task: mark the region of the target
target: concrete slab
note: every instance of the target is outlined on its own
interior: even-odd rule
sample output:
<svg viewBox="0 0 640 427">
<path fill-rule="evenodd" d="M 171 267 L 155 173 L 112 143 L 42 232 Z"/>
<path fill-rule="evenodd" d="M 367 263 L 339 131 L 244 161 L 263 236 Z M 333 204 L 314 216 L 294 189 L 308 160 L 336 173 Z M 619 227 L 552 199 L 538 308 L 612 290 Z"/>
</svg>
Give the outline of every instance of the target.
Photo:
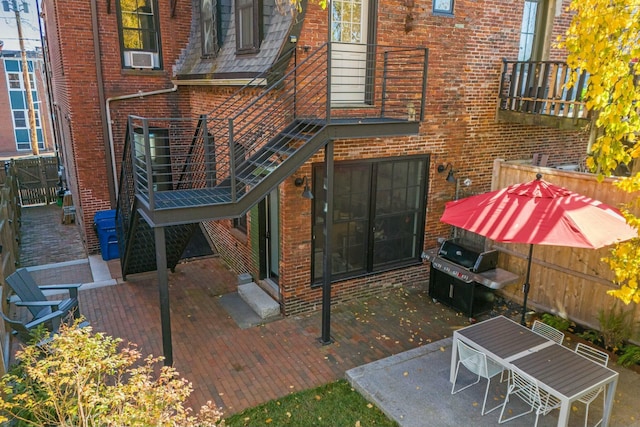
<svg viewBox="0 0 640 427">
<path fill-rule="evenodd" d="M 278 315 L 280 312 L 280 305 L 274 300 L 262 289 L 255 283 L 252 282 L 251 283 L 243 284 L 238 286 L 238 293 L 245 302 L 263 319 Z"/>
<path fill-rule="evenodd" d="M 346 378 L 357 390 L 403 427 L 418 427 L 427 426 L 450 427 L 466 426 L 485 427 L 498 425 L 500 408 L 484 416 L 480 415 L 486 384 L 485 380 L 452 396 L 449 378 L 452 339 L 448 338 L 420 347 L 346 371 Z M 614 365 L 610 366 L 621 373 L 615 399 L 610 427 L 640 426 L 640 414 L 637 409 L 637 397 L 640 393 L 640 376 L 634 372 Z M 506 392 L 506 384 L 493 380 L 486 406 L 493 407 L 502 401 Z M 584 426 L 585 406 L 577 402 L 572 408 L 569 426 Z M 589 425 L 593 425 L 602 415 L 602 401 L 600 397 L 590 406 Z M 509 427 L 532 426 L 536 415 L 529 414 L 508 422 Z M 538 426 L 556 426 L 558 411 L 553 412 L 539 419 Z M 473 382 L 471 376 L 461 370 L 459 381 Z M 509 407 L 515 412 L 521 408 Z"/>
<path fill-rule="evenodd" d="M 263 319 L 240 297 L 238 293 L 229 293 L 231 294 L 222 295 L 219 300 L 221 305 L 241 329 L 245 329 L 260 325 L 273 320 L 279 319 L 280 315 L 275 316 L 267 319 Z"/>
</svg>

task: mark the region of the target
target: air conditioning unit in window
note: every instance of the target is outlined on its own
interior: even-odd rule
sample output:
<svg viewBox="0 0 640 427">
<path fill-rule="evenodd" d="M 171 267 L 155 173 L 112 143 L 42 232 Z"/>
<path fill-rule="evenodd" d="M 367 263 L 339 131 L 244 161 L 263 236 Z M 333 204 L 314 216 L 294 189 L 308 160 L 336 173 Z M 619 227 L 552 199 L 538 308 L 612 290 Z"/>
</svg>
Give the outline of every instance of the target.
<svg viewBox="0 0 640 427">
<path fill-rule="evenodd" d="M 133 51 L 129 52 L 130 57 L 130 66 L 133 68 L 150 69 L 154 68 L 154 53 L 150 52 Z"/>
</svg>

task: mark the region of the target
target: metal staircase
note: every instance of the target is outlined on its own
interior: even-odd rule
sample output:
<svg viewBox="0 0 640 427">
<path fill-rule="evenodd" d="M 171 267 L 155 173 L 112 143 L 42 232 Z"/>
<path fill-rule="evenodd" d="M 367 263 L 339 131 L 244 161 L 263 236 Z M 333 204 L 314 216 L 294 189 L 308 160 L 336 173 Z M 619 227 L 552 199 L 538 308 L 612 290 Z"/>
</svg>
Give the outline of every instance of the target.
<svg viewBox="0 0 640 427">
<path fill-rule="evenodd" d="M 121 174 L 116 222 L 123 275 L 156 270 L 155 227 L 165 227 L 167 267 L 174 268 L 199 222 L 240 216 L 261 200 L 332 139 L 416 135 L 423 118 L 428 49 L 372 45 L 361 62 L 346 69 L 331 64 L 336 50 L 328 43 L 312 52 L 294 50 L 268 72 L 259 76 L 225 100 L 211 113 L 194 118 L 161 118 L 129 117 Z M 345 102 L 343 96 L 350 91 L 362 98 L 360 102 Z M 340 101 L 330 98 L 336 90 L 343 94 Z"/>
</svg>

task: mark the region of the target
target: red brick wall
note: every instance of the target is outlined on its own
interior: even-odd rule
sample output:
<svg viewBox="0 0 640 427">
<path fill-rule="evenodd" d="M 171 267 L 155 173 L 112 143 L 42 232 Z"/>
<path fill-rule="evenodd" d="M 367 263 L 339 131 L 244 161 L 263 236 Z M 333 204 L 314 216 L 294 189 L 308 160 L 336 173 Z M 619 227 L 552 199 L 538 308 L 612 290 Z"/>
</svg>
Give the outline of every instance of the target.
<svg viewBox="0 0 640 427">
<path fill-rule="evenodd" d="M 378 44 L 429 46 L 428 88 L 425 119 L 419 136 L 413 137 L 347 141 L 337 141 L 335 145 L 335 161 L 413 154 L 431 154 L 431 161 L 425 239 L 425 248 L 435 247 L 437 237 L 448 237 L 450 228 L 438 221 L 446 202 L 455 198 L 455 187 L 436 172 L 436 165 L 451 162 L 459 180 L 469 178 L 472 184 L 459 192 L 469 194 L 486 191 L 490 188 L 493 159 L 530 159 L 536 151 L 550 154 L 549 164 L 578 163 L 586 154 L 586 134 L 541 127 L 495 123 L 495 115 L 502 58 L 516 59 L 523 2 L 495 1 L 461 1 L 456 2 L 454 17 L 433 16 L 430 1 L 417 1 L 413 9 L 414 30 L 406 34 L 404 30 L 404 21 L 407 11 L 402 2 L 382 1 L 378 8 Z M 281 228 L 282 243 L 280 283 L 286 313 L 291 314 L 320 307 L 321 291 L 310 287 L 311 241 L 311 203 L 299 196 L 299 190 L 288 179 L 282 187 L 288 196 L 281 199 Z M 333 301 L 378 292 L 389 286 L 404 284 L 423 285 L 428 281 L 426 265 L 388 272 L 333 284 Z M 326 12 L 310 4 L 298 45 L 318 46 L 326 41 Z M 311 176 L 310 163 L 323 160 L 319 154 L 294 176 Z M 566 25 L 570 19 L 564 17 L 555 19 L 557 25 Z M 561 58 L 563 53 L 553 47 L 551 55 Z M 552 42 L 564 28 L 554 28 Z"/>
<path fill-rule="evenodd" d="M 52 68 L 54 97 L 59 107 L 59 113 L 66 122 L 62 144 L 69 181 L 86 245 L 90 253 L 98 251 L 99 247 L 96 235 L 92 227 L 95 211 L 113 208 L 114 193 L 110 192 L 109 181 L 111 166 L 101 112 L 102 102 L 98 93 L 97 72 L 90 1 L 84 0 L 53 1 L 45 0 L 43 7 Z M 96 1 L 99 26 L 100 67 L 102 72 L 105 99 L 138 93 L 172 88 L 171 76 L 172 66 L 187 42 L 190 27 L 191 11 L 188 7 L 180 8 L 175 17 L 170 17 L 170 8 L 160 0 L 158 5 L 164 69 L 157 71 L 135 71 L 122 69 L 115 2 L 111 2 L 111 12 L 107 12 L 107 3 Z M 124 143 L 124 132 L 127 116 L 131 114 L 150 117 L 155 116 L 179 116 L 183 114 L 180 101 L 189 97 L 181 97 L 177 93 L 111 102 L 111 109 L 116 163 L 119 169 Z"/>
<path fill-rule="evenodd" d="M 436 165 L 451 162 L 459 179 L 469 178 L 472 183 L 464 192 L 475 193 L 489 190 L 493 160 L 498 157 L 510 160 L 531 158 L 534 152 L 550 153 L 550 164 L 577 162 L 585 155 L 586 135 L 541 127 L 495 123 L 495 114 L 502 58 L 516 59 L 523 3 L 506 0 L 457 0 L 453 17 L 433 16 L 431 0 L 418 0 L 412 9 L 414 24 L 412 32 L 405 32 L 404 20 L 408 10 L 400 0 L 381 0 L 378 6 L 377 44 L 423 46 L 430 48 L 425 119 L 418 136 L 335 142 L 336 160 L 419 154 L 430 156 L 429 189 L 425 230 L 425 248 L 433 247 L 437 238 L 449 235 L 449 228 L 438 221 L 445 202 L 455 198 L 455 188 L 436 172 Z M 98 242 L 90 228 L 94 211 L 112 207 L 106 180 L 108 163 L 100 114 L 91 26 L 75 24 L 91 20 L 89 4 L 85 0 L 45 1 L 46 20 L 53 14 L 60 22 L 59 32 L 48 28 L 49 45 L 55 76 L 55 91 L 63 116 L 69 118 L 65 147 L 72 181 L 77 183 L 73 190 L 86 233 L 88 247 L 95 251 Z M 310 288 L 311 240 L 311 203 L 301 197 L 291 177 L 280 186 L 281 240 L 280 285 L 287 315 L 320 307 L 320 290 Z M 180 8 L 175 18 L 168 17 L 168 8 L 160 7 L 164 72 L 125 72 L 121 70 L 115 11 L 107 14 L 105 3 L 98 2 L 101 56 L 106 98 L 171 87 L 170 67 L 186 44 L 191 16 L 188 7 Z M 207 87 L 180 87 L 177 92 L 153 97 L 115 101 L 111 104 L 116 160 L 121 159 L 126 115 L 159 116 L 195 115 L 209 112 L 235 88 Z M 333 284 L 334 301 L 381 291 L 389 286 L 427 284 L 427 267 L 420 265 Z M 207 224 L 207 229 L 221 252 L 239 272 L 249 272 L 256 277 L 258 268 L 252 233 L 245 237 L 230 231 L 229 220 Z M 327 40 L 327 12 L 310 1 L 297 46 L 317 47 Z M 311 176 L 311 163 L 323 160 L 320 153 L 293 176 Z M 560 34 L 568 22 L 568 17 L 557 18 L 554 34 Z M 552 47 L 552 58 L 562 58 L 562 52 Z"/>
</svg>

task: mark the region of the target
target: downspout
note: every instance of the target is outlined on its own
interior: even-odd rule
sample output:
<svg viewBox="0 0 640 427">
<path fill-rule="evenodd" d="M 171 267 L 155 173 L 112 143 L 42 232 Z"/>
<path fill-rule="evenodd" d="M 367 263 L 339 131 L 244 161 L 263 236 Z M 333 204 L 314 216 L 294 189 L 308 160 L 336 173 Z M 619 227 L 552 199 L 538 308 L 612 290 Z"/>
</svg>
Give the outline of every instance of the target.
<svg viewBox="0 0 640 427">
<path fill-rule="evenodd" d="M 91 0 L 90 4 L 91 12 L 91 20 L 93 32 L 93 38 L 95 61 L 97 84 L 101 120 L 102 124 L 102 129 L 105 129 L 107 123 L 107 115 L 103 107 L 105 98 L 104 87 L 104 81 L 102 71 L 102 67 L 100 43 L 99 28 L 97 9 L 97 0 Z M 116 195 L 111 201 L 113 205 L 117 199 L 117 188 L 109 191 L 111 195 Z M 105 152 L 109 149 L 109 145 L 108 140 L 105 140 L 103 135 L 103 140 Z M 111 159 L 114 156 L 110 156 Z M 109 172 L 107 169 L 107 175 Z"/>
<path fill-rule="evenodd" d="M 118 177 L 116 171 L 116 166 L 114 142 L 113 136 L 112 121 L 110 111 L 110 102 L 134 98 L 144 98 L 142 97 L 174 92 L 177 90 L 178 86 L 174 83 L 173 88 L 162 89 L 146 92 L 139 91 L 135 93 L 107 98 L 105 105 L 106 111 L 109 146 L 111 158 L 112 169 L 116 200 L 117 200 L 119 188 Z"/>
</svg>

